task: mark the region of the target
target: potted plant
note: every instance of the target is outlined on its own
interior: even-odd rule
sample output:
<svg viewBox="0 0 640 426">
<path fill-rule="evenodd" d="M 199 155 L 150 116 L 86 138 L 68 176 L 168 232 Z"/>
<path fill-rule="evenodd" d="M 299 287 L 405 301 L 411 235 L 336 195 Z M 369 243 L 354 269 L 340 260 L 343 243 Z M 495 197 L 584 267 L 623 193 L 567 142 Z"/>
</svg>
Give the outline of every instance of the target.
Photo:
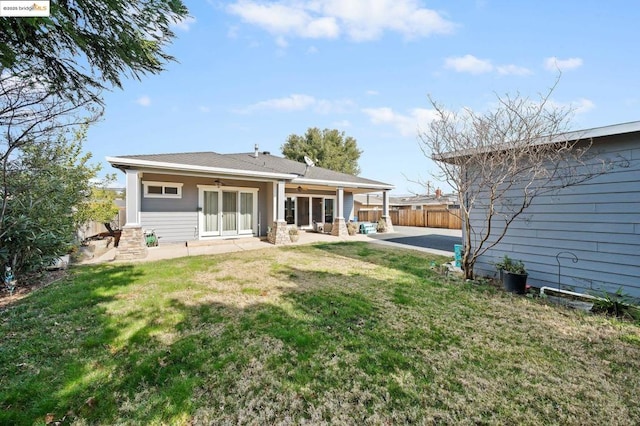
<svg viewBox="0 0 640 426">
<path fill-rule="evenodd" d="M 521 260 L 513 260 L 506 255 L 505 255 L 501 262 L 496 263 L 496 267 L 500 272 L 500 276 L 505 290 L 511 292 L 519 294 L 524 294 L 526 290 L 526 284 L 528 276 L 524 264 Z"/>
<path fill-rule="evenodd" d="M 299 231 L 297 227 L 291 227 L 288 232 L 289 232 L 290 241 L 293 242 L 297 242 L 299 239 Z"/>
</svg>

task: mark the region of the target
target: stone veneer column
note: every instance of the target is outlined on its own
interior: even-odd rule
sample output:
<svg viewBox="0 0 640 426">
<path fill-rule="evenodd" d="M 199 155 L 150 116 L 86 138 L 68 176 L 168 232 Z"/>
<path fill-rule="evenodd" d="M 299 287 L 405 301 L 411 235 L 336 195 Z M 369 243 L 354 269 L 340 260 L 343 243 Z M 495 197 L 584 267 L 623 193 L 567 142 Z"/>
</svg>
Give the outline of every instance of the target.
<svg viewBox="0 0 640 426">
<path fill-rule="evenodd" d="M 118 260 L 129 260 L 145 258 L 147 255 L 147 248 L 142 227 L 139 221 L 139 215 L 141 203 L 141 182 L 142 172 L 134 169 L 126 169 L 126 223 L 122 230 L 115 258 Z"/>
<path fill-rule="evenodd" d="M 340 217 L 336 217 L 334 220 L 331 232 L 332 237 L 333 236 L 344 236 L 348 235 L 348 232 L 345 219 Z"/>
<path fill-rule="evenodd" d="M 392 223 L 389 212 L 389 200 L 388 191 L 383 191 L 383 213 L 381 219 L 386 223 L 384 231 L 386 233 L 390 233 L 394 232 L 393 224 Z"/>
<path fill-rule="evenodd" d="M 142 228 L 141 226 L 125 226 L 122 229 L 122 233 L 119 242 L 115 258 L 117 260 L 128 260 L 141 259 L 147 256 L 148 251 Z"/>
<path fill-rule="evenodd" d="M 290 243 L 291 241 L 289 234 L 289 227 L 285 221 L 278 221 L 273 223 L 273 225 L 267 236 L 268 242 L 275 245 L 282 245 Z"/>
<path fill-rule="evenodd" d="M 383 216 L 382 215 L 381 220 L 385 221 L 385 228 L 383 232 L 388 233 L 393 233 L 394 231 L 393 225 L 391 220 L 390 216 Z"/>
</svg>

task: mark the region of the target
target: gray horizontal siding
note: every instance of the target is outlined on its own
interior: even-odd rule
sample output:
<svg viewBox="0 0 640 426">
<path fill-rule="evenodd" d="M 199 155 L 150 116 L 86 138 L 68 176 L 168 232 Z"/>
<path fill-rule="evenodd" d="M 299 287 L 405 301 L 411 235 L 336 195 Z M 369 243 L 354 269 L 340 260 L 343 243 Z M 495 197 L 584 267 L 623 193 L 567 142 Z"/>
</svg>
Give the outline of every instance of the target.
<svg viewBox="0 0 640 426">
<path fill-rule="evenodd" d="M 156 234 L 159 238 L 160 245 L 164 242 L 179 242 L 190 241 L 198 239 L 197 229 L 198 223 L 198 212 L 141 212 L 140 216 L 143 229 L 148 230 L 155 230 Z"/>
<path fill-rule="evenodd" d="M 536 286 L 548 285 L 593 293 L 616 292 L 621 286 L 624 293 L 634 297 L 640 297 L 640 138 L 636 135 L 634 139 L 616 137 L 608 141 L 599 141 L 592 148 L 617 161 L 615 167 L 608 172 L 584 183 L 538 197 L 533 203 L 511 226 L 506 236 L 495 246 L 478 259 L 475 272 L 480 275 L 496 276 L 494 264 L 506 254 L 515 259 L 523 259 L 529 273 L 529 284 Z M 485 212 L 482 206 L 476 205 L 477 209 L 472 212 L 470 220 L 474 229 L 483 230 Z M 572 252 L 580 259 L 574 264 L 569 255 L 563 254 L 560 260 L 560 279 L 558 273 L 557 254 L 564 251 Z M 489 241 L 495 241 L 495 233 L 502 228 L 499 220 L 495 220 L 493 234 Z M 509 190 L 508 195 L 518 201 L 517 188 Z"/>
</svg>

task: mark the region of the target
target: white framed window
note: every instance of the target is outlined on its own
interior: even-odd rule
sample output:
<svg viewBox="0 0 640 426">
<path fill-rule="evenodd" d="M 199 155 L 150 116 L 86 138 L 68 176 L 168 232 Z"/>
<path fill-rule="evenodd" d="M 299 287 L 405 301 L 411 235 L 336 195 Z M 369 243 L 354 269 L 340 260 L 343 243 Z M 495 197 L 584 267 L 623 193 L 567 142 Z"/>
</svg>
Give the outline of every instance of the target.
<svg viewBox="0 0 640 426">
<path fill-rule="evenodd" d="M 146 198 L 182 198 L 182 191 L 183 183 L 163 182 L 147 181 L 143 181 L 143 196 Z"/>
</svg>

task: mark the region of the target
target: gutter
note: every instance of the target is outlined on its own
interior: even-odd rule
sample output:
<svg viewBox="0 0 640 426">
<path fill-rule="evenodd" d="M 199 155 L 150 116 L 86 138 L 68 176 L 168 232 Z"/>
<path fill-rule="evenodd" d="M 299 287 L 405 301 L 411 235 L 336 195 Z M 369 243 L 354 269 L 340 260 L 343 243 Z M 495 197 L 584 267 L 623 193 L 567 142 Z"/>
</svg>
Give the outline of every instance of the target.
<svg viewBox="0 0 640 426">
<path fill-rule="evenodd" d="M 203 172 L 216 174 L 235 175 L 241 175 L 253 177 L 259 177 L 277 179 L 292 180 L 299 175 L 293 174 L 260 172 L 245 170 L 222 168 L 202 166 L 188 165 L 173 163 L 159 162 L 144 160 L 133 160 L 117 157 L 106 157 L 106 159 L 113 167 L 120 168 L 119 166 L 134 167 L 142 167 L 166 170 L 172 170 L 196 172 Z"/>
</svg>

